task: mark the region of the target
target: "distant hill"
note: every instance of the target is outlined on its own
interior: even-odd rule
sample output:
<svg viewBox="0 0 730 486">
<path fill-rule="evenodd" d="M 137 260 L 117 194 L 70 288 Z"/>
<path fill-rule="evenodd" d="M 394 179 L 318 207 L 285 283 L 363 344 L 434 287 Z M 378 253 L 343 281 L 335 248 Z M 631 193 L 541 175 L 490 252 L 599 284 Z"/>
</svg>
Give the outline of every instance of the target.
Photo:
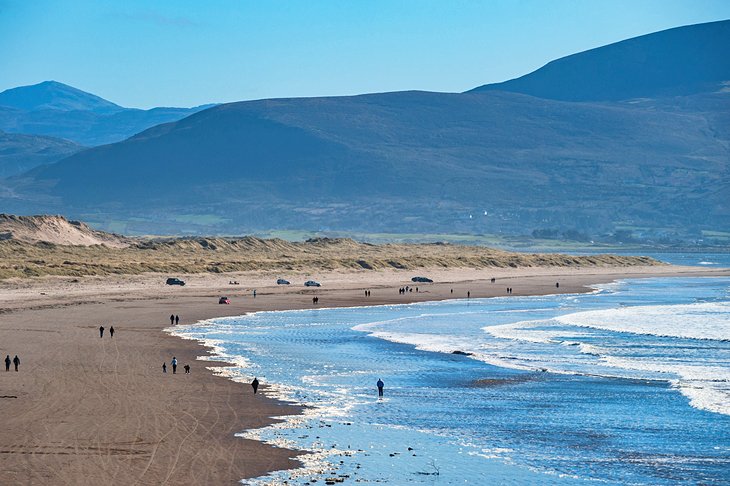
<svg viewBox="0 0 730 486">
<path fill-rule="evenodd" d="M 510 93 L 450 94 L 412 92 L 337 98 L 275 100 L 229 104 L 206 110 L 180 121 L 154 127 L 124 142 L 91 149 L 11 180 L 16 191 L 49 211 L 72 209 L 74 215 L 106 215 L 89 220 L 125 220 L 138 232 L 179 233 L 181 228 L 226 233 L 275 228 L 342 229 L 376 232 L 518 232 L 541 227 L 579 228 L 594 231 L 611 231 L 617 224 L 674 228 L 696 228 L 700 223 L 716 229 L 730 228 L 729 125 L 730 95 L 683 99 L 682 106 L 652 102 L 614 105 L 559 102 Z M 131 215 L 145 214 L 150 220 L 130 222 Z"/>
<path fill-rule="evenodd" d="M 86 148 L 70 141 L 51 137 L 6 133 L 0 130 L 0 178 L 6 177 L 24 172 L 36 166 L 57 161 Z"/>
<path fill-rule="evenodd" d="M 70 111 L 89 111 L 97 113 L 109 113 L 124 110 L 120 106 L 94 95 L 55 81 L 46 81 L 35 85 L 19 87 L 6 90 L 0 93 L 0 105 L 27 111 L 47 110 Z"/>
<path fill-rule="evenodd" d="M 651 98 L 671 96 L 681 96 L 730 88 L 730 20 L 679 27 L 630 39 L 558 59 L 531 73 L 509 81 L 481 86 L 471 91 L 478 92 L 499 90 L 520 93 L 543 98 L 568 101 L 617 101 L 638 98 Z"/>
<path fill-rule="evenodd" d="M 620 230 L 643 237 L 700 239 L 703 231 L 730 233 L 730 94 L 709 82 L 709 90 L 682 96 L 658 96 L 628 101 L 613 101 L 609 82 L 604 96 L 595 95 L 600 101 L 565 101 L 506 91 L 483 91 L 458 94 L 403 92 L 344 97 L 266 100 L 219 105 L 175 122 L 158 125 L 120 143 L 93 148 L 6 181 L 2 206 L 11 212 L 63 212 L 115 231 L 164 234 L 232 234 L 271 229 L 345 230 L 374 233 L 492 233 L 525 234 L 540 228 L 572 229 L 596 236 Z M 648 60 L 666 57 L 665 49 L 674 49 L 676 29 L 635 39 L 649 42 L 643 49 Z M 683 37 L 689 52 L 707 44 L 700 25 L 688 27 L 697 35 Z M 685 79 L 674 78 L 676 91 L 684 89 Z M 599 57 L 621 67 L 620 57 Z M 730 42 L 729 35 L 718 49 L 721 53 Z M 715 33 L 717 24 L 705 24 Z"/>
<path fill-rule="evenodd" d="M 0 93 L 0 129 L 8 132 L 49 136 L 71 140 L 81 145 L 94 146 L 117 142 L 158 124 L 178 120 L 212 105 L 190 108 L 156 108 L 145 110 L 125 108 L 94 95 L 55 81 L 47 81 L 40 84 L 9 89 Z"/>
</svg>

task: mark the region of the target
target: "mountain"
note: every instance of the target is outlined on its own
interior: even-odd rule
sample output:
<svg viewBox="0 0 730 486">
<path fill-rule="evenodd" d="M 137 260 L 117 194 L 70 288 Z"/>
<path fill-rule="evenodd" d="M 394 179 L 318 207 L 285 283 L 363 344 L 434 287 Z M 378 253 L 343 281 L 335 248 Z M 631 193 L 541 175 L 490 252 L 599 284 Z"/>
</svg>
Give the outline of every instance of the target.
<svg viewBox="0 0 730 486">
<path fill-rule="evenodd" d="M 33 135 L 11 134 L 0 131 L 0 178 L 6 177 L 24 172 L 39 165 L 54 162 L 80 151 L 85 148 L 71 141 L 49 137 Z"/>
<path fill-rule="evenodd" d="M 730 233 L 730 92 L 713 89 L 688 95 L 614 101 L 564 101 L 512 92 L 486 90 L 461 94 L 404 92 L 344 97 L 281 99 L 233 103 L 210 108 L 178 121 L 153 127 L 120 143 L 96 147 L 7 180 L 1 206 L 12 212 L 63 212 L 110 230 L 159 234 L 204 233 L 230 234 L 269 229 L 348 230 L 374 233 L 493 233 L 524 234 L 539 228 L 572 229 L 595 235 L 622 231 L 651 237 L 697 239 L 705 231 Z M 656 50 L 665 44 L 647 35 Z"/>
<path fill-rule="evenodd" d="M 108 113 L 123 110 L 120 106 L 94 95 L 55 81 L 46 81 L 35 85 L 19 87 L 6 90 L 0 93 L 0 105 L 26 111 L 47 110 L 70 111 L 89 111 L 97 113 Z"/>
<path fill-rule="evenodd" d="M 55 81 L 47 81 L 39 84 L 10 89 L 0 93 L 0 129 L 8 132 L 41 135 L 68 139 L 85 146 L 94 146 L 117 142 L 158 124 L 177 120 L 213 105 L 190 108 L 155 108 L 148 110 L 125 108 L 94 95 Z"/>
<path fill-rule="evenodd" d="M 630 39 L 558 59 L 527 75 L 500 83 L 484 85 L 471 90 L 476 92 L 493 91 L 508 91 L 543 98 L 568 101 L 617 101 L 638 98 L 653 98 L 661 96 L 681 96 L 730 88 L 730 20 L 674 28 Z"/>
<path fill-rule="evenodd" d="M 138 231 L 176 233 L 188 225 L 178 223 L 213 220 L 216 231 L 235 232 L 246 229 L 289 228 L 335 228 L 377 232 L 516 232 L 548 225 L 607 232 L 619 224 L 670 228 L 693 227 L 705 221 L 709 229 L 730 229 L 728 144 L 730 125 L 722 113 L 730 113 L 730 95 L 685 100 L 682 109 L 656 102 L 616 105 L 559 102 L 510 93 L 456 94 L 409 92 L 354 97 L 276 100 L 223 105 L 144 132 L 121 143 L 94 148 L 13 179 L 16 193 L 43 197 L 42 211 L 70 210 L 88 220 L 127 220 L 144 214 L 150 221 L 131 223 Z"/>
</svg>

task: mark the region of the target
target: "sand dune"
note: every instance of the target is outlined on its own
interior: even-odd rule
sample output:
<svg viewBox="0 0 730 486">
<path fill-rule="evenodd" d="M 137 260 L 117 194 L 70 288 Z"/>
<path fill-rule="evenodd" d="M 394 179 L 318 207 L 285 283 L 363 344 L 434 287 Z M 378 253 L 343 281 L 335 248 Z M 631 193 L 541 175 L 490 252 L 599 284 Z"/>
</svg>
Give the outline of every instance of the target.
<svg viewBox="0 0 730 486">
<path fill-rule="evenodd" d="M 0 240 L 11 240 L 26 243 L 48 243 L 58 245 L 70 245 L 81 246 L 104 245 L 108 247 L 121 248 L 129 245 L 128 240 L 121 236 L 100 231 L 94 230 L 84 223 L 77 221 L 70 221 L 61 216 L 44 215 L 40 216 L 19 216 L 4 214 L 0 214 Z"/>
<path fill-rule="evenodd" d="M 420 268 L 584 268 L 652 266 L 661 264 L 650 258 L 609 255 L 582 256 L 514 253 L 484 247 L 443 244 L 394 244 L 376 245 L 361 243 L 348 239 L 317 239 L 304 242 L 290 242 L 278 239 L 265 240 L 253 237 L 237 238 L 182 238 L 162 240 L 123 240 L 127 247 L 94 244 L 90 246 L 73 246 L 12 240 L 0 241 L 0 278 L 29 277 L 48 275 L 76 276 L 157 273 L 216 273 L 247 271 L 313 271 L 407 269 L 415 271 Z"/>
</svg>

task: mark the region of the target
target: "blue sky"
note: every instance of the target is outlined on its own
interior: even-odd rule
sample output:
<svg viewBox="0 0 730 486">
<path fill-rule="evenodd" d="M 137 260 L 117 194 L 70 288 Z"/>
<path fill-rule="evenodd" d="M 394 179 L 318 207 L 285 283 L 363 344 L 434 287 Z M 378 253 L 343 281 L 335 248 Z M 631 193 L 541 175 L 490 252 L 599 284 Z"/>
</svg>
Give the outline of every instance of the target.
<svg viewBox="0 0 730 486">
<path fill-rule="evenodd" d="M 730 0 L 519 0 L 464 1 L 452 0 L 369 1 L 159 0 L 155 1 L 117 0 L 52 1 L 48 0 L 0 0 L 0 90 L 55 79 L 129 107 L 183 106 L 261 98 L 336 95 L 413 89 L 454 92 L 523 75 L 558 57 L 640 35 L 677 26 L 730 18 Z"/>
</svg>

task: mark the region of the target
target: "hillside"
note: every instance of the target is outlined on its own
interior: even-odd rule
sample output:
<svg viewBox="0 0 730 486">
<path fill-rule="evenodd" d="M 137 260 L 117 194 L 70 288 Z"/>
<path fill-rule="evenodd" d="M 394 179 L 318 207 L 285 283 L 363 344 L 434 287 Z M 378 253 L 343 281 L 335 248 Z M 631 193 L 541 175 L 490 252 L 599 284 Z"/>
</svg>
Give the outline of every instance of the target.
<svg viewBox="0 0 730 486">
<path fill-rule="evenodd" d="M 58 245 L 89 246 L 96 245 L 119 248 L 128 246 L 129 240 L 120 236 L 91 229 L 88 225 L 77 221 L 69 221 L 61 216 L 17 216 L 0 213 L 0 240 L 34 244 L 39 243 Z"/>
<path fill-rule="evenodd" d="M 48 136 L 67 139 L 86 146 L 95 146 L 121 141 L 152 126 L 180 119 L 207 107 L 183 108 L 155 108 L 148 110 L 125 108 L 103 99 L 97 96 L 58 82 L 48 81 L 36 85 L 13 88 L 0 93 L 0 129 L 7 132 Z"/>
<path fill-rule="evenodd" d="M 662 96 L 681 96 L 722 90 L 730 86 L 730 20 L 681 27 L 634 38 L 558 59 L 531 73 L 509 81 L 481 86 L 471 90 L 475 92 L 494 91 L 506 91 L 525 94 L 542 98 L 569 101 L 617 101 L 638 98 L 653 98 Z"/>
<path fill-rule="evenodd" d="M 0 130 L 0 178 L 6 177 L 24 172 L 39 165 L 55 162 L 85 148 L 68 140 L 42 136 L 6 133 Z"/>
<path fill-rule="evenodd" d="M 179 233 L 180 222 L 212 220 L 215 225 L 197 231 L 233 233 L 244 230 L 278 228 L 340 229 L 401 232 L 527 232 L 540 227 L 576 228 L 591 232 L 610 231 L 622 221 L 637 226 L 695 228 L 700 221 L 715 229 L 730 228 L 728 154 L 730 96 L 717 96 L 703 108 L 704 98 L 684 100 L 686 107 L 680 110 L 657 103 L 616 105 L 559 102 L 506 93 L 441 94 L 412 92 L 339 98 L 280 100 L 231 104 L 210 109 L 172 124 L 155 127 L 127 141 L 82 152 L 59 163 L 43 167 L 12 181 L 14 189 L 44 211 L 66 211 L 89 220 L 124 219 L 141 212 L 154 222 L 127 228 L 143 232 Z M 10 201 L 22 205 L 27 199 Z"/>
<path fill-rule="evenodd" d="M 622 101 L 563 101 L 501 91 L 457 93 L 402 92 L 343 97 L 267 100 L 226 104 L 211 108 L 178 121 L 153 127 L 121 143 L 94 148 L 5 181 L 9 196 L 0 201 L 10 212 L 59 212 L 94 223 L 97 227 L 131 233 L 164 234 L 235 234 L 272 229 L 340 230 L 369 232 L 412 233 L 526 234 L 537 228 L 558 228 L 599 235 L 625 228 L 642 236 L 694 239 L 705 230 L 730 233 L 730 93 L 713 90 L 689 95 Z M 688 50 L 700 49 L 719 27 L 705 23 L 710 34 L 698 35 L 704 26 L 691 26 L 633 39 L 630 45 L 642 45 L 648 59 L 663 58 L 676 36 L 688 30 L 697 35 L 683 35 Z M 607 49 L 612 56 L 601 55 L 606 66 L 621 66 L 629 62 L 636 49 Z M 727 29 L 720 29 L 727 42 L 716 49 L 721 54 L 730 41 Z M 675 88 L 680 91 L 686 80 L 674 77 Z M 683 70 L 683 58 L 678 56 L 676 70 Z"/>
</svg>

